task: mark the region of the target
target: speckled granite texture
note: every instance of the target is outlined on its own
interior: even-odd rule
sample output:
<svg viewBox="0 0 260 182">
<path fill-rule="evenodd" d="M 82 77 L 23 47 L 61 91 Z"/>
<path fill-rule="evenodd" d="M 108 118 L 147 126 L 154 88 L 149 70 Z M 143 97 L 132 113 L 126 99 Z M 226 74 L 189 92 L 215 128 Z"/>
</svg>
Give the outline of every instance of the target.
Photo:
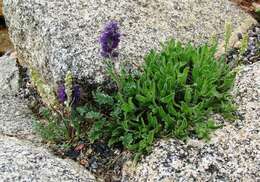
<svg viewBox="0 0 260 182">
<path fill-rule="evenodd" d="M 224 120 L 219 116 L 215 116 L 218 122 L 225 124 L 223 128 L 216 131 L 208 143 L 194 139 L 190 140 L 186 144 L 173 139 L 159 141 L 154 147 L 153 152 L 139 163 L 134 173 L 130 165 L 126 165 L 124 169 L 123 181 L 150 182 L 167 182 L 174 181 L 178 182 L 195 181 L 234 181 L 255 182 L 260 181 L 260 120 L 260 61 L 252 65 L 246 66 L 242 68 L 236 80 L 236 84 L 233 91 L 235 98 L 235 102 L 239 104 L 238 113 L 240 117 L 235 122 L 231 123 Z"/>
<path fill-rule="evenodd" d="M 5 55 L 0 58 L 0 134 L 5 135 L 16 136 L 20 138 L 33 139 L 38 138 L 34 134 L 32 126 L 32 113 L 28 108 L 26 104 L 26 100 L 22 100 L 15 96 L 18 94 L 19 86 L 18 82 L 19 76 L 18 69 L 16 65 L 16 59 L 10 57 L 10 56 Z"/>
<path fill-rule="evenodd" d="M 29 142 L 22 141 L 15 138 L 8 137 L 0 135 L 0 148 L 1 146 L 0 155 L 0 181 L 9 182 L 68 182 L 94 182 L 95 178 L 87 171 L 83 168 L 76 164 L 71 161 L 58 158 L 59 157 L 54 156 L 45 149 L 41 147 L 35 147 Z"/>
<path fill-rule="evenodd" d="M 32 118 L 32 114 L 31 112 L 26 105 L 26 101 L 21 100 L 18 98 L 11 96 L 5 97 L 7 96 L 0 98 L 0 134 L 9 135 L 15 135 L 19 136 L 28 137 L 32 134 L 34 133 L 33 130 L 32 125 L 33 121 Z"/>
<path fill-rule="evenodd" d="M 16 66 L 16 60 L 8 56 L 0 57 L 0 181 L 7 182 L 87 182 L 91 182 L 96 181 L 94 176 L 84 168 L 69 160 L 60 159 L 49 152 L 42 145 L 38 136 L 34 134 L 32 125 L 33 121 L 31 112 L 26 105 L 26 101 L 20 99 L 16 96 L 18 91 L 18 70 Z"/>
<path fill-rule="evenodd" d="M 4 0 L 4 12 L 9 28 L 11 39 L 18 53 L 19 61 L 31 65 L 35 68 L 40 71 L 44 79 L 53 87 L 57 81 L 61 80 L 68 70 L 72 70 L 75 76 L 79 78 L 83 78 L 91 83 L 100 83 L 104 81 L 104 61 L 100 55 L 100 47 L 98 41 L 99 36 L 105 23 L 110 20 L 115 20 L 119 22 L 123 35 L 119 50 L 120 54 L 119 61 L 138 64 L 143 61 L 143 57 L 150 49 L 159 47 L 160 43 L 170 38 L 175 38 L 186 42 L 191 41 L 195 43 L 201 43 L 207 41 L 213 34 L 217 34 L 221 38 L 223 37 L 225 20 L 231 20 L 236 30 L 242 23 L 251 20 L 251 18 L 230 2 L 226 0 L 217 0 L 219 1 L 207 0 L 127 0 L 120 1 L 112 0 L 75 0 L 59 1 L 47 0 L 43 1 L 35 0 Z"/>
<path fill-rule="evenodd" d="M 0 97 L 4 96 L 13 95 L 18 91 L 18 82 L 19 74 L 17 66 L 16 68 L 16 63 L 15 59 L 9 58 L 8 56 L 4 55 L 5 56 L 0 57 L 0 89 Z"/>
</svg>

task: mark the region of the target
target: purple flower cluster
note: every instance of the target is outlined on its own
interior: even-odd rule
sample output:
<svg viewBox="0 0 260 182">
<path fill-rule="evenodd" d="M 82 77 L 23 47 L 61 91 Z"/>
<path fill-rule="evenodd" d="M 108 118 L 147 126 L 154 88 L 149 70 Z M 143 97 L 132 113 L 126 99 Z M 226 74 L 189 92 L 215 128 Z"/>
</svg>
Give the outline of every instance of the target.
<svg viewBox="0 0 260 182">
<path fill-rule="evenodd" d="M 64 103 L 67 99 L 67 94 L 66 93 L 64 84 L 60 84 L 58 87 L 57 94 L 59 102 Z"/>
<path fill-rule="evenodd" d="M 118 46 L 120 41 L 120 37 L 121 35 L 119 31 L 119 28 L 117 22 L 113 21 L 111 21 L 105 26 L 104 30 L 101 35 L 100 37 L 101 51 L 101 55 L 106 58 L 117 57 L 118 55 L 118 53 L 114 51 Z"/>
<path fill-rule="evenodd" d="M 64 103 L 67 99 L 66 89 L 64 85 L 65 84 L 61 84 L 58 86 L 57 95 L 59 102 Z M 72 102 L 73 105 L 77 105 L 79 103 L 80 99 L 80 94 L 81 96 L 80 90 L 80 86 L 78 85 L 74 85 L 72 93 L 73 97 Z"/>
<path fill-rule="evenodd" d="M 80 86 L 78 85 L 74 85 L 72 94 L 73 96 L 73 101 L 72 102 L 74 103 L 72 103 L 74 106 L 78 104 L 80 100 Z"/>
</svg>

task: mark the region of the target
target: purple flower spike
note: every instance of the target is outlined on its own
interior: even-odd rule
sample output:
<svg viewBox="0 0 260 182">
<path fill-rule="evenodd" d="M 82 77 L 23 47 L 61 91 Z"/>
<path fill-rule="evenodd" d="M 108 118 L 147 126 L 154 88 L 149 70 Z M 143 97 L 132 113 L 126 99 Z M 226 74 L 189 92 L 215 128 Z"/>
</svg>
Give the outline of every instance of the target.
<svg viewBox="0 0 260 182">
<path fill-rule="evenodd" d="M 118 46 L 120 41 L 120 37 L 121 35 L 119 32 L 119 28 L 117 22 L 113 21 L 111 21 L 105 26 L 104 30 L 101 35 L 100 37 L 101 51 L 101 55 L 106 58 L 117 57 L 118 55 L 118 53 L 114 51 Z"/>
<path fill-rule="evenodd" d="M 80 86 L 78 85 L 74 85 L 73 90 L 73 94 L 72 92 L 73 96 L 73 103 L 72 103 L 74 106 L 78 104 L 80 100 L 80 94 L 81 96 L 80 90 Z"/>
<path fill-rule="evenodd" d="M 62 103 L 63 103 L 67 100 L 67 96 L 65 90 L 65 86 L 62 84 L 58 86 L 58 92 L 57 90 L 58 100 Z"/>
</svg>

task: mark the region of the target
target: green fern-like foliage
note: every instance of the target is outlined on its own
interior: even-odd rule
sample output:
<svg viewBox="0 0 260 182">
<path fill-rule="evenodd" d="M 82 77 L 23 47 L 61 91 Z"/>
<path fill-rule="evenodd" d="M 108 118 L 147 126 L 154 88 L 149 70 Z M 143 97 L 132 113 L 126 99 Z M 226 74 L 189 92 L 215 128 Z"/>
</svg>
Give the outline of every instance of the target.
<svg viewBox="0 0 260 182">
<path fill-rule="evenodd" d="M 137 77 L 122 71 L 115 83 L 120 83 L 121 88 L 114 98 L 114 105 L 110 115 L 106 121 L 101 120 L 92 126 L 92 135 L 93 141 L 102 136 L 107 137 L 110 145 L 121 143 L 126 148 L 133 151 L 138 155 L 148 151 L 156 138 L 167 136 L 175 137 L 181 139 L 186 139 L 187 137 L 195 135 L 200 138 L 208 138 L 210 131 L 218 127 L 214 123 L 208 116 L 212 113 L 222 113 L 226 116 L 231 116 L 234 109 L 229 92 L 233 84 L 235 75 L 224 62 L 223 60 L 217 60 L 213 57 L 216 51 L 216 46 L 210 46 L 204 45 L 197 48 L 192 46 L 191 44 L 185 45 L 172 40 L 163 45 L 163 50 L 160 52 L 152 51 L 146 56 L 142 71 Z M 104 99 L 104 102 L 112 101 L 103 95 L 100 99 Z"/>
<path fill-rule="evenodd" d="M 43 140 L 59 143 L 65 142 L 69 140 L 69 134 L 63 122 L 60 122 L 58 118 L 54 116 L 51 110 L 47 108 L 43 108 L 39 113 L 45 120 L 45 123 L 38 121 L 39 122 L 34 122 L 34 129 L 40 134 L 43 139 Z"/>
</svg>

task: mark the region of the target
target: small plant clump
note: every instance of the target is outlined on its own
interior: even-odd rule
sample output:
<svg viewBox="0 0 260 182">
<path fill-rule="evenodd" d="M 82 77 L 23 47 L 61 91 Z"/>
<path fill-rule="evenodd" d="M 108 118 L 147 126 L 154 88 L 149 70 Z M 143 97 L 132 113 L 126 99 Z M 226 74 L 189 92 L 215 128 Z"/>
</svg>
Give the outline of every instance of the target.
<svg viewBox="0 0 260 182">
<path fill-rule="evenodd" d="M 83 125 L 81 122 L 85 119 L 80 117 L 80 113 L 78 113 L 77 106 L 79 102 L 81 93 L 80 94 L 80 89 L 79 85 L 73 83 L 73 77 L 70 71 L 66 75 L 64 84 L 60 84 L 58 87 L 56 95 L 57 95 L 57 100 L 56 105 L 51 108 L 52 110 L 45 108 L 40 111 L 40 115 L 47 119 L 48 123 L 40 123 L 36 124 L 36 128 L 41 134 L 44 139 L 56 142 L 56 143 L 60 143 L 68 141 L 72 142 L 73 141 L 78 140 L 82 137 Z"/>
<path fill-rule="evenodd" d="M 144 65 L 142 67 L 143 71 L 136 75 L 129 74 L 123 70 L 120 75 L 114 76 L 116 83 L 120 83 L 118 92 L 113 96 L 109 96 L 104 94 L 97 97 L 97 102 L 102 105 L 108 105 L 112 108 L 109 116 L 102 120 L 95 122 L 90 133 L 90 139 L 95 140 L 103 137 L 108 139 L 108 145 L 121 144 L 126 148 L 139 154 L 149 151 L 152 144 L 156 138 L 165 137 L 175 137 L 182 139 L 195 135 L 200 138 L 208 139 L 210 131 L 218 128 L 208 116 L 212 113 L 222 113 L 226 116 L 230 116 L 234 109 L 229 92 L 233 85 L 235 75 L 224 62 L 224 60 L 215 60 L 214 55 L 217 48 L 205 45 L 195 48 L 191 44 L 183 45 L 180 43 L 172 40 L 163 45 L 163 51 L 158 52 L 152 51 L 146 56 Z"/>
<path fill-rule="evenodd" d="M 51 140 L 67 142 L 72 142 L 76 140 L 87 140 L 93 143 L 99 140 L 106 141 L 109 146 L 122 146 L 126 149 L 133 151 L 137 158 L 143 154 L 149 152 L 154 141 L 159 138 L 166 137 L 175 137 L 182 140 L 196 136 L 199 138 L 209 139 L 210 132 L 218 127 L 210 117 L 211 113 L 220 113 L 227 117 L 231 117 L 234 110 L 231 97 L 229 92 L 232 87 L 234 82 L 235 74 L 228 66 L 222 58 L 217 59 L 213 56 L 216 52 L 216 45 L 203 45 L 195 48 L 192 44 L 184 45 L 177 41 L 171 40 L 162 45 L 162 50 L 157 52 L 153 49 L 145 58 L 144 63 L 135 74 L 127 72 L 123 67 L 119 73 L 114 68 L 115 58 L 119 54 L 115 50 L 119 44 L 120 38 L 119 28 L 115 22 L 108 24 L 101 36 L 100 40 L 102 49 L 101 55 L 107 59 L 108 73 L 115 83 L 118 89 L 109 94 L 99 89 L 93 91 L 92 97 L 87 104 L 78 106 L 79 93 L 79 88 L 73 87 L 71 75 L 67 76 L 64 85 L 60 85 L 57 95 L 62 107 L 56 112 L 58 117 L 49 117 L 50 113 L 44 113 L 50 120 L 48 125 L 41 125 L 40 131 L 50 130 L 47 132 L 40 132 L 47 138 Z"/>
</svg>

